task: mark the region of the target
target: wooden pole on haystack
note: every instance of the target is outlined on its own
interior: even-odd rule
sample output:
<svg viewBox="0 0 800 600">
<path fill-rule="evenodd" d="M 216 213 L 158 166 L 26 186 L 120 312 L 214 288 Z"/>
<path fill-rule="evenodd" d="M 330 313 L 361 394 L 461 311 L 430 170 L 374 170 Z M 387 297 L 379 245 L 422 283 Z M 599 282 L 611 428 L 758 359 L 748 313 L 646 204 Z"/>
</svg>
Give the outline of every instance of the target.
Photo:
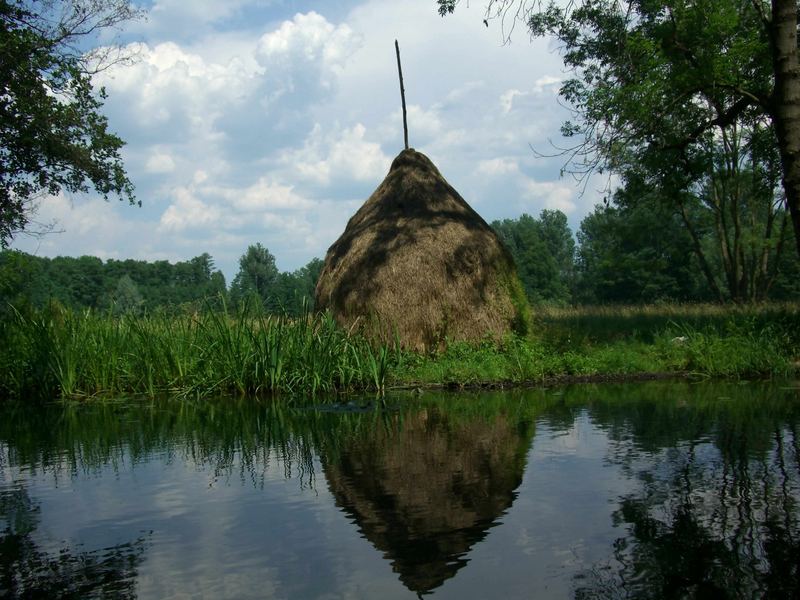
<svg viewBox="0 0 800 600">
<path fill-rule="evenodd" d="M 409 147 L 408 136 L 407 117 L 404 85 L 401 65 L 399 45 L 397 40 L 395 40 L 395 44 L 400 85 L 403 118 L 404 140 L 406 151 Z"/>
</svg>

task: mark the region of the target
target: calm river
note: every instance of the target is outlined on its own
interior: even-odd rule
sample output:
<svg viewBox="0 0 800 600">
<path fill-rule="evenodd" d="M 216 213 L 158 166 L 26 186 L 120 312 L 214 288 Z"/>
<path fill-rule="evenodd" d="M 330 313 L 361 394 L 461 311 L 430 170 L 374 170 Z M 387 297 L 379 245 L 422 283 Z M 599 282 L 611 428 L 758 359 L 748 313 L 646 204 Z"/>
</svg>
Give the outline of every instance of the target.
<svg viewBox="0 0 800 600">
<path fill-rule="evenodd" d="M 0 598 L 413 598 L 423 594 L 439 598 L 788 598 L 800 595 L 800 382 L 691 384 L 682 382 L 567 387 L 559 389 L 389 397 L 383 407 L 365 402 L 339 407 L 280 407 L 265 401 L 127 402 L 57 405 L 41 408 L 0 405 Z"/>
</svg>

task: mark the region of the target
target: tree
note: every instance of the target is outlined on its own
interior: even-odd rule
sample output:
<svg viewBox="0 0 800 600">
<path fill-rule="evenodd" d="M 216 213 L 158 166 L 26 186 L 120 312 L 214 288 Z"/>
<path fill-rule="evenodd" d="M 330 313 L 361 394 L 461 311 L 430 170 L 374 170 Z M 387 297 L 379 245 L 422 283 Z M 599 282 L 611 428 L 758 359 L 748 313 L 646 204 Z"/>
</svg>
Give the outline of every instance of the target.
<svg viewBox="0 0 800 600">
<path fill-rule="evenodd" d="M 492 226 L 498 236 L 512 254 L 517 267 L 517 271 L 530 302 L 535 303 L 545 302 L 563 304 L 570 301 L 574 263 L 575 244 L 565 216 L 561 211 L 543 210 L 538 219 L 524 213 L 519 219 L 509 219 L 493 222 Z"/>
<path fill-rule="evenodd" d="M 779 274 L 786 245 L 791 243 L 790 223 L 783 196 L 778 191 L 778 159 L 771 131 L 737 122 L 719 128 L 719 134 L 698 145 L 696 152 L 699 161 L 701 154 L 706 164 L 690 184 L 684 176 L 679 177 L 684 181 L 681 187 L 672 185 L 668 179 L 655 177 L 651 168 L 638 162 L 638 157 L 632 156 L 620 168 L 623 184 L 613 197 L 614 204 L 624 209 L 637 208 L 652 210 L 666 220 L 676 221 L 664 211 L 672 210 L 689 235 L 685 236 L 687 248 L 693 252 L 712 298 L 718 301 L 756 301 L 765 299 Z M 654 236 L 653 244 L 660 243 Z"/>
<path fill-rule="evenodd" d="M 577 237 L 579 241 L 577 300 L 587 303 L 636 303 L 672 300 L 682 301 L 708 299 L 699 292 L 697 282 L 698 272 L 694 265 L 689 236 L 678 217 L 671 208 L 657 205 L 609 206 L 600 205 L 582 221 Z"/>
<path fill-rule="evenodd" d="M 17 308 L 45 306 L 53 300 L 66 307 L 78 310 L 104 308 L 115 302 L 117 308 L 147 309 L 194 310 L 219 307 L 221 298 L 226 292 L 224 276 L 214 265 L 212 257 L 207 252 L 188 261 L 171 264 L 166 261 L 109 260 L 105 263 L 99 258 L 86 256 L 46 258 L 33 256 L 13 250 L 0 251 L 0 315 L 4 305 L 9 304 Z"/>
<path fill-rule="evenodd" d="M 7 250 L 0 252 L 0 318 L 4 317 L 10 313 L 12 305 L 15 309 L 24 310 L 34 305 L 37 285 L 43 278 L 42 274 L 44 270 L 44 260 L 18 251 Z"/>
<path fill-rule="evenodd" d="M 230 295 L 233 302 L 239 304 L 245 303 L 249 297 L 256 297 L 262 306 L 267 307 L 270 297 L 274 292 L 275 285 L 278 280 L 279 275 L 274 256 L 260 242 L 249 246 L 245 254 L 240 258 L 239 263 L 240 268 L 231 285 Z"/>
<path fill-rule="evenodd" d="M 688 0 L 583 0 L 567 3 L 566 8 L 533 0 L 488 0 L 487 15 L 524 20 L 533 36 L 553 35 L 561 44 L 565 64 L 575 75 L 561 86 L 561 94 L 574 109 L 579 121 L 565 123 L 561 131 L 567 136 L 577 136 L 583 140 L 569 151 L 572 171 L 583 174 L 602 168 L 616 170 L 633 156 L 673 190 L 682 190 L 709 172 L 708 156 L 701 148 L 720 134 L 719 130 L 737 122 L 752 125 L 762 120 L 772 133 L 779 152 L 783 189 L 800 256 L 800 69 L 797 52 L 797 0 L 709 0 L 699 3 Z M 437 0 L 440 14 L 452 13 L 458 0 Z"/>
<path fill-rule="evenodd" d="M 170 283 L 171 287 L 168 303 L 177 304 L 201 300 L 207 300 L 215 303 L 217 298 L 226 291 L 224 277 L 221 272 L 215 269 L 214 260 L 208 253 L 204 253 L 185 262 L 179 262 L 171 267 L 172 275 Z M 164 285 L 163 280 L 160 285 Z"/>
<path fill-rule="evenodd" d="M 279 274 L 266 306 L 269 311 L 278 314 L 284 314 L 291 317 L 298 317 L 303 315 L 304 311 L 313 309 L 315 287 L 324 263 L 318 258 L 314 258 L 303 267 L 293 272 L 283 272 Z"/>
<path fill-rule="evenodd" d="M 144 304 L 144 300 L 136 284 L 128 274 L 124 274 L 119 280 L 111 298 L 113 309 L 116 314 L 138 314 L 141 310 Z"/>
<path fill-rule="evenodd" d="M 125 171 L 120 154 L 123 141 L 107 129 L 107 119 L 100 112 L 105 93 L 102 87 L 96 95 L 92 86 L 92 75 L 121 58 L 110 46 L 88 52 L 83 51 L 103 29 L 114 28 L 142 13 L 126 0 L 52 0 L 33 2 L 22 0 L 0 0 L 0 122 L 0 246 L 5 247 L 15 234 L 30 228 L 32 215 L 39 199 L 62 192 L 88 192 L 90 185 L 106 199 L 112 194 L 136 204 L 132 184 Z"/>
</svg>

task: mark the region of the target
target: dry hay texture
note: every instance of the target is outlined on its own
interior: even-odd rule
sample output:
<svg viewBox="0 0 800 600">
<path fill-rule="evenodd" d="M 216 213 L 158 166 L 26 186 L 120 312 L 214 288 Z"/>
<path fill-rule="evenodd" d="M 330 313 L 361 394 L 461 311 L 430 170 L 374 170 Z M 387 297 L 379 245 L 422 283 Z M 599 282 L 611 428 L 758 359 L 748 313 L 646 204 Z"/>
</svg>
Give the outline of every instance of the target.
<svg viewBox="0 0 800 600">
<path fill-rule="evenodd" d="M 511 256 L 488 225 L 447 182 L 426 155 L 409 148 L 396 157 L 386 178 L 350 220 L 343 234 L 329 249 L 316 287 L 315 298 L 317 310 L 329 310 L 344 327 L 362 327 L 367 334 L 389 342 L 397 336 L 404 347 L 419 350 L 429 350 L 439 347 L 446 340 L 479 340 L 487 337 L 498 339 L 513 331 L 526 332 L 529 318 L 527 302 Z"/>
</svg>

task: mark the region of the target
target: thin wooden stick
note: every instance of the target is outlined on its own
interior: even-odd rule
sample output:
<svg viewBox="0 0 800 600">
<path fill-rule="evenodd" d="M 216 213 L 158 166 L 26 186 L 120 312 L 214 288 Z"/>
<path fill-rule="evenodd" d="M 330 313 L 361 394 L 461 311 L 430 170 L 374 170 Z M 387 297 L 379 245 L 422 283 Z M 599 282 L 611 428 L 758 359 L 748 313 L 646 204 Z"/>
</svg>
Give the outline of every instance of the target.
<svg viewBox="0 0 800 600">
<path fill-rule="evenodd" d="M 407 117 L 404 85 L 401 65 L 399 45 L 397 40 L 395 40 L 395 44 L 400 85 L 402 106 L 403 118 L 404 137 L 405 149 L 409 149 L 408 134 Z"/>
</svg>

